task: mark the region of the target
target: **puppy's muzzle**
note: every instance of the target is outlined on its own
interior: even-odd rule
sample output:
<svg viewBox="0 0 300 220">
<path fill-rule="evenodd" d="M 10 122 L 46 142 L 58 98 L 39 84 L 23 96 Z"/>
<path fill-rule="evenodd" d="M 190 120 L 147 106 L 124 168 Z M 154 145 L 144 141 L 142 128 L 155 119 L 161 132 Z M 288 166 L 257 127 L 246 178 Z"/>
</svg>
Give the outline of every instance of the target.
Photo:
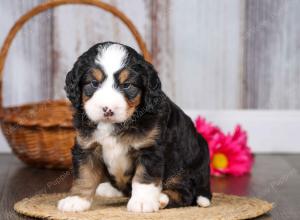
<svg viewBox="0 0 300 220">
<path fill-rule="evenodd" d="M 114 112 L 109 108 L 105 106 L 105 107 L 102 108 L 104 117 L 108 118 L 109 117 L 113 116 L 114 114 Z"/>
</svg>

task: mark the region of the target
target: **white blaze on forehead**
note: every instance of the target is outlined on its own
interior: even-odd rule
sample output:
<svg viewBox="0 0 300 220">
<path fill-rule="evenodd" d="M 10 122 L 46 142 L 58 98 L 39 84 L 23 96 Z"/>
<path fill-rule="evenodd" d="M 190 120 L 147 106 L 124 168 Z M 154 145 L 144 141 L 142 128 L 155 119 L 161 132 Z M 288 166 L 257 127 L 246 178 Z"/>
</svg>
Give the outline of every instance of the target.
<svg viewBox="0 0 300 220">
<path fill-rule="evenodd" d="M 112 44 L 108 46 L 103 48 L 99 48 L 99 53 L 96 58 L 96 63 L 100 64 L 104 71 L 107 75 L 112 75 L 117 71 L 124 67 L 125 63 L 125 59 L 127 55 L 126 49 L 121 45 L 117 44 Z"/>
<path fill-rule="evenodd" d="M 99 47 L 99 52 L 95 59 L 95 63 L 100 65 L 106 75 L 105 79 L 101 85 L 89 100 L 86 102 L 84 107 L 89 118 L 92 120 L 97 122 L 104 118 L 102 109 L 105 107 L 109 108 L 114 114 L 112 119 L 117 122 L 124 122 L 127 118 L 127 103 L 122 93 L 115 87 L 115 83 L 114 74 L 119 70 L 123 68 L 126 62 L 127 53 L 126 48 L 121 45 L 117 44 L 113 44 L 103 47 Z"/>
</svg>

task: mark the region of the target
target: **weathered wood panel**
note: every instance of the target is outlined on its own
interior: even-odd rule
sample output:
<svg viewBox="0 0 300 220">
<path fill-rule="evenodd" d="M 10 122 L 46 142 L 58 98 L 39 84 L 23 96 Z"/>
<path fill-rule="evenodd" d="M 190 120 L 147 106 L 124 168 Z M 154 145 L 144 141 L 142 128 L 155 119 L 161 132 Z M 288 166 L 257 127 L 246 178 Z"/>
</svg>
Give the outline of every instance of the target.
<svg viewBox="0 0 300 220">
<path fill-rule="evenodd" d="M 242 58 L 243 48 L 241 38 L 243 27 L 244 6 L 242 1 L 236 0 L 228 1 L 216 0 L 218 1 L 196 0 L 187 1 L 181 0 L 172 1 L 171 7 L 169 12 L 170 16 L 172 31 L 170 38 L 173 42 L 173 47 L 172 52 L 174 58 L 172 62 L 176 84 L 176 102 L 181 106 L 185 108 L 210 109 L 234 109 L 240 107 L 241 99 L 241 88 Z"/>
<path fill-rule="evenodd" d="M 54 66 L 55 84 L 54 92 L 56 97 L 59 98 L 65 97 L 65 94 L 63 90 L 65 77 L 66 73 L 69 71 L 79 55 L 85 51 L 94 44 L 103 41 L 115 41 L 129 45 L 137 49 L 137 45 L 127 27 L 118 19 L 107 12 L 97 8 L 89 6 L 79 6 L 64 6 L 54 9 L 54 40 L 55 62 Z M 135 1 L 137 0 L 123 1 L 112 0 L 110 1 L 104 1 L 121 9 L 134 23 L 142 35 L 144 39 L 149 39 L 148 33 L 149 25 L 148 15 L 146 1 Z"/>
<path fill-rule="evenodd" d="M 17 35 L 10 49 L 4 70 L 4 76 L 3 80 L 4 84 L 3 90 L 4 94 L 3 99 L 5 106 L 16 105 L 36 101 L 43 100 L 51 97 L 52 79 L 52 63 L 51 52 L 52 45 L 51 22 L 52 12 L 50 11 L 37 16 L 27 23 Z M 7 0 L 0 3 L 0 13 L 1 17 L 0 22 L 0 42 L 2 43 L 9 30 L 17 19 L 28 10 L 42 1 L 40 0 L 23 1 L 17 0 Z M 1 131 L 0 136 L 0 152 L 6 152 L 10 151 Z"/>
<path fill-rule="evenodd" d="M 51 22 L 52 12 L 49 11 L 35 17 L 25 25 L 16 37 L 10 50 L 4 71 L 4 105 L 12 105 L 41 100 L 51 97 L 52 71 L 52 41 Z M 9 30 L 17 19 L 28 10 L 42 1 L 38 0 L 23 1 L 17 0 L 7 0 L 1 2 L 0 12 L 1 16 L 0 23 L 1 30 L 0 37 L 1 44 Z"/>
<path fill-rule="evenodd" d="M 171 19 L 170 15 L 171 5 L 171 1 L 169 0 L 164 1 L 156 0 L 151 1 L 149 6 L 151 15 L 151 52 L 153 56 L 153 63 L 156 69 L 158 70 L 162 84 L 163 89 L 171 99 L 176 99 L 176 83 L 175 81 L 176 71 L 173 64 L 174 60 L 173 39 L 172 32 L 173 34 L 173 28 L 171 25 Z"/>
<path fill-rule="evenodd" d="M 263 109 L 300 109 L 300 104 L 300 28 L 299 24 L 300 18 L 300 1 L 294 0 L 290 0 L 286 1 L 282 0 L 252 0 L 246 2 L 246 14 L 245 47 L 245 60 L 244 99 L 243 104 L 244 108 Z"/>
<path fill-rule="evenodd" d="M 118 7 L 131 19 L 140 31 L 153 55 L 153 62 L 160 74 L 164 90 L 175 102 L 185 109 L 287 109 L 300 109 L 300 28 L 298 24 L 300 19 L 300 0 L 236 0 L 226 1 L 192 0 L 188 1 L 180 0 L 104 0 Z M 108 13 L 90 6 L 62 6 L 36 17 L 26 25 L 18 35 L 12 46 L 5 68 L 4 81 L 4 105 L 19 104 L 53 97 L 64 98 L 65 94 L 63 90 L 65 75 L 79 55 L 95 43 L 108 40 L 117 41 L 138 48 L 129 32 L 121 22 Z M 43 0 L 0 0 L 0 42 L 2 42 L 9 29 L 20 15 Z"/>
<path fill-rule="evenodd" d="M 299 40 L 300 28 L 297 24 L 299 17 L 300 2 L 295 0 L 232 1 L 226 4 L 221 1 L 192 0 L 187 3 L 181 0 L 177 1 L 153 1 L 145 0 L 141 1 L 133 0 L 128 1 L 112 0 L 106 0 L 125 12 L 134 22 L 146 40 L 148 46 L 154 57 L 153 61 L 161 76 L 164 89 L 180 105 L 187 108 L 221 109 L 226 108 L 299 108 L 300 77 L 299 70 Z M 77 56 L 94 43 L 106 40 L 114 40 L 137 47 L 127 29 L 114 17 L 101 10 L 85 6 L 64 6 L 39 16 L 29 23 L 16 38 L 5 69 L 5 93 L 4 100 L 6 104 L 21 103 L 38 100 L 53 96 L 58 97 L 64 97 L 63 87 L 65 74 L 70 68 Z M 26 10 L 42 1 L 35 0 L 27 1 L 2 1 L 0 12 L 4 19 L 0 19 L 1 29 L 0 39 L 2 40 L 13 22 Z M 242 66 L 242 56 L 245 45 L 244 62 Z M 52 79 L 55 85 L 52 93 Z M 52 71 L 54 75 L 53 80 L 51 76 Z"/>
</svg>

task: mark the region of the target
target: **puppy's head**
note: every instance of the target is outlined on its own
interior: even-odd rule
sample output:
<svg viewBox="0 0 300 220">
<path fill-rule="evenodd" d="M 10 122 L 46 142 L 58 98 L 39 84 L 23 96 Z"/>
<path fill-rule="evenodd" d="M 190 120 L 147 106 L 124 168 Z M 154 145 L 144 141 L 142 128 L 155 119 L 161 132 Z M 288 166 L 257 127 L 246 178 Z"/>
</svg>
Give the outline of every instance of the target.
<svg viewBox="0 0 300 220">
<path fill-rule="evenodd" d="M 67 75 L 65 89 L 68 97 L 76 109 L 83 109 L 90 120 L 96 123 L 100 122 L 121 123 L 131 118 L 133 114 L 141 109 L 145 112 L 154 110 L 161 92 L 161 84 L 156 72 L 151 64 L 144 60 L 144 58 L 131 48 L 124 45 L 110 42 L 105 42 L 94 46 L 78 58 L 72 69 Z"/>
</svg>

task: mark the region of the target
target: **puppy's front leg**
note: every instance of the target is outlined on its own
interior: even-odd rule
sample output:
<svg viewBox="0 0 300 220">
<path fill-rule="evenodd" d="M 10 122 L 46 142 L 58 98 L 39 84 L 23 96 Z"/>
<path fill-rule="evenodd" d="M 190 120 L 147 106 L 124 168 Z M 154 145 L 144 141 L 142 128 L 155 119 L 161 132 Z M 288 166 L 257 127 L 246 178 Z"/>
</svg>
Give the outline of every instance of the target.
<svg viewBox="0 0 300 220">
<path fill-rule="evenodd" d="M 162 178 L 163 170 L 163 161 L 161 156 L 161 152 L 155 149 L 155 147 L 151 147 L 140 150 L 140 155 L 138 159 L 138 162 L 134 177 L 132 181 L 132 192 L 131 197 L 127 205 L 128 211 L 137 212 L 154 212 L 159 210 L 160 206 L 159 200 L 161 191 Z"/>
<path fill-rule="evenodd" d="M 62 211 L 74 212 L 78 212 L 87 210 L 90 208 L 93 198 L 95 194 L 96 188 L 100 182 L 103 178 L 103 166 L 100 161 L 102 161 L 98 157 L 97 150 L 91 151 L 86 151 L 79 149 L 81 150 L 81 154 L 78 161 L 75 161 L 76 165 L 74 166 L 75 178 L 70 192 L 71 196 L 66 197 L 58 202 L 58 209 Z M 74 158 L 74 151 L 73 153 L 73 160 Z"/>
</svg>

